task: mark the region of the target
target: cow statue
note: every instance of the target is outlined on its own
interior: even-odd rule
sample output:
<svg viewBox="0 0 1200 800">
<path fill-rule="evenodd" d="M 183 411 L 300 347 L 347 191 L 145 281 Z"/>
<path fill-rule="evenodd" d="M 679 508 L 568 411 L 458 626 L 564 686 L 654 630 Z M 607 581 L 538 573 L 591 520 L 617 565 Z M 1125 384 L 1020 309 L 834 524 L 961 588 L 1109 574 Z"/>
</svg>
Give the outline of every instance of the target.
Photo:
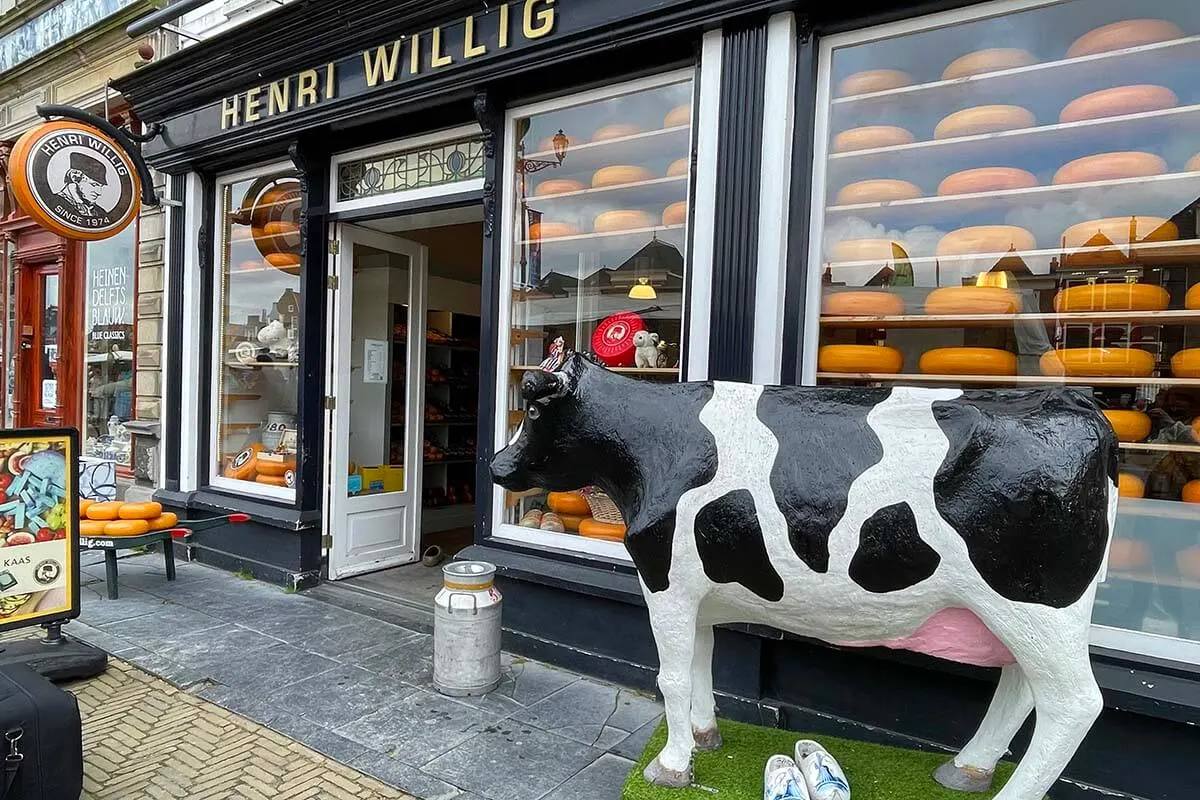
<svg viewBox="0 0 1200 800">
<path fill-rule="evenodd" d="M 672 788 L 690 785 L 692 751 L 719 748 L 712 677 L 713 625 L 741 622 L 765 624 L 837 645 L 905 648 L 965 663 L 1002 667 L 998 688 L 979 729 L 962 751 L 935 772 L 940 784 L 964 791 L 987 791 L 998 761 L 1033 708 L 1038 709 L 1032 743 L 996 800 L 1040 800 L 1065 767 L 1103 706 L 1089 659 L 1088 632 L 1095 593 L 1104 571 L 1117 502 L 1117 440 L 1089 394 L 1061 386 L 1006 390 L 765 386 L 725 382 L 658 384 L 631 380 L 573 351 L 557 372 L 528 372 L 521 383 L 524 418 L 512 440 L 491 461 L 493 480 L 508 490 L 570 490 L 593 484 L 610 494 L 628 524 L 624 542 L 640 578 L 660 661 L 659 681 L 669 730 L 666 745 L 645 770 L 646 780 Z"/>
</svg>

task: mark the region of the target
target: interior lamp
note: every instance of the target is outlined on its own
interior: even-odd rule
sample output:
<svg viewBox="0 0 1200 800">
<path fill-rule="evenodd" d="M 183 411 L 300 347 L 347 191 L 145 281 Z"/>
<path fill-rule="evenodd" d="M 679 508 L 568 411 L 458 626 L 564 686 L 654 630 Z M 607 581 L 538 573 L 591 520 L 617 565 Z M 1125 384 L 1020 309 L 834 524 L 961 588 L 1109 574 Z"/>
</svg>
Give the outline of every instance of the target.
<svg viewBox="0 0 1200 800">
<path fill-rule="evenodd" d="M 657 298 L 657 294 L 654 288 L 649 283 L 649 279 L 644 277 L 639 277 L 637 284 L 633 285 L 628 294 L 628 298 L 636 300 L 653 300 Z"/>
</svg>

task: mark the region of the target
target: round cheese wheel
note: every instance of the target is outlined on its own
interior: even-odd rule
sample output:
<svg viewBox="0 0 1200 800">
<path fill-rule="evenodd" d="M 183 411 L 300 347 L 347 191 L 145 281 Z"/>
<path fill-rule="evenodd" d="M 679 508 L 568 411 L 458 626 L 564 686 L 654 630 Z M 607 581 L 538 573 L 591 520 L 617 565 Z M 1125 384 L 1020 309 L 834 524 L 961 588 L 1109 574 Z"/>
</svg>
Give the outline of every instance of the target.
<svg viewBox="0 0 1200 800">
<path fill-rule="evenodd" d="M 1185 171 L 1200 171 L 1200 153 L 1197 153 L 1188 160 L 1185 165 Z"/>
<path fill-rule="evenodd" d="M 147 520 L 155 518 L 162 514 L 162 507 L 160 503 L 156 502 L 146 502 L 142 503 L 134 502 L 125 502 L 121 506 L 118 512 L 118 518 L 125 520 Z"/>
<path fill-rule="evenodd" d="M 534 194 L 538 196 L 554 195 L 584 190 L 587 187 L 581 182 L 576 180 L 555 178 L 542 181 L 536 188 Z"/>
<path fill-rule="evenodd" d="M 1145 377 L 1152 373 L 1155 363 L 1154 356 L 1141 349 L 1088 347 L 1046 351 L 1039 360 L 1042 374 L 1049 376 L 1095 377 Z"/>
<path fill-rule="evenodd" d="M 293 253 L 271 253 L 265 256 L 266 262 L 274 267 L 282 269 L 299 267 L 301 261 L 299 254 Z"/>
<path fill-rule="evenodd" d="M 942 139 L 976 135 L 1032 127 L 1035 123 L 1035 116 L 1027 109 L 1014 105 L 986 105 L 961 110 L 946 116 L 935 126 L 934 139 Z"/>
<path fill-rule="evenodd" d="M 242 261 L 238 266 L 238 271 L 255 271 L 263 268 L 264 264 L 262 261 L 252 259 L 248 259 Z"/>
<path fill-rule="evenodd" d="M 674 107 L 666 116 L 663 121 L 663 127 L 666 128 L 678 127 L 690 124 L 691 120 L 692 108 L 690 104 L 685 104 Z"/>
<path fill-rule="evenodd" d="M 1189 288 L 1185 296 L 1185 300 L 1184 305 L 1186 309 L 1193 310 L 1200 309 L 1200 282 Z"/>
<path fill-rule="evenodd" d="M 1181 498 L 1184 502 L 1195 503 L 1200 502 L 1200 480 L 1192 480 L 1184 484 L 1181 493 Z"/>
<path fill-rule="evenodd" d="M 614 165 L 601 168 L 594 173 L 591 184 L 594 188 L 608 187 L 651 180 L 655 177 L 645 167 L 630 165 Z"/>
<path fill-rule="evenodd" d="M 1149 436 L 1151 429 L 1151 418 L 1143 412 L 1137 410 L 1121 409 L 1105 409 L 1103 413 L 1116 433 L 1119 441 L 1130 442 L 1138 442 Z"/>
<path fill-rule="evenodd" d="M 250 480 L 254 475 L 256 470 L 257 454 L 265 448 L 259 443 L 254 443 L 236 455 L 225 469 L 223 473 L 225 477 L 241 480 Z"/>
<path fill-rule="evenodd" d="M 1114 536 L 1110 544 L 1108 565 L 1111 569 L 1131 571 L 1145 567 L 1150 562 L 1150 552 L 1148 547 L 1143 541 Z"/>
<path fill-rule="evenodd" d="M 1160 286 L 1141 283 L 1110 283 L 1074 286 L 1061 291 L 1054 297 L 1054 310 L 1059 313 L 1070 312 L 1115 311 L 1157 311 L 1166 309 L 1170 301 L 1169 291 Z"/>
<path fill-rule="evenodd" d="M 86 519 L 80 519 L 79 524 L 79 531 L 81 536 L 102 536 L 104 533 L 104 527 L 108 524 L 106 521 Z"/>
<path fill-rule="evenodd" d="M 288 221 L 269 221 L 261 228 L 266 236 L 287 236 L 296 235 L 300 232 L 298 224 Z"/>
<path fill-rule="evenodd" d="M 1026 50 L 1015 48 L 988 48 L 964 55 L 950 63 L 943 72 L 942 80 L 951 80 L 1001 70 L 1019 68 L 1037 63 L 1036 58 Z"/>
<path fill-rule="evenodd" d="M 150 531 L 148 520 L 140 519 L 121 519 L 107 522 L 104 527 L 104 534 L 107 536 L 139 536 L 144 535 Z"/>
<path fill-rule="evenodd" d="M 1180 551 L 1176 554 L 1176 564 L 1181 576 L 1192 581 L 1200 581 L 1200 544 Z M 1200 491 L 1196 491 L 1197 499 L 1200 499 Z"/>
<path fill-rule="evenodd" d="M 822 297 L 822 314 L 829 316 L 892 316 L 904 314 L 905 302 L 898 294 L 887 291 L 859 290 L 861 291 L 847 291 L 825 292 Z"/>
<path fill-rule="evenodd" d="M 630 312 L 622 312 L 603 319 L 597 327 L 592 336 L 592 350 L 603 363 L 610 367 L 627 367 L 634 365 L 634 349 L 633 338 L 636 333 L 646 329 L 644 321 L 637 315 Z"/>
<path fill-rule="evenodd" d="M 612 232 L 653 227 L 657 224 L 655 218 L 645 211 L 625 209 L 616 209 L 600 213 L 595 218 L 593 228 L 596 232 Z"/>
<path fill-rule="evenodd" d="M 688 203 L 685 201 L 678 201 L 666 207 L 663 212 L 662 217 L 662 224 L 667 226 L 685 224 L 688 214 Z"/>
<path fill-rule="evenodd" d="M 886 202 L 919 198 L 922 194 L 919 187 L 908 181 L 889 179 L 869 179 L 852 183 L 844 187 L 838 192 L 835 202 L 839 205 L 848 205 L 862 203 Z"/>
<path fill-rule="evenodd" d="M 107 521 L 119 519 L 119 513 L 122 503 L 118 501 L 95 502 L 87 508 L 87 517 L 92 520 Z"/>
<path fill-rule="evenodd" d="M 565 531 L 574 532 L 578 532 L 579 526 L 584 520 L 590 518 L 590 515 L 580 515 L 558 514 L 558 516 L 561 521 Z"/>
<path fill-rule="evenodd" d="M 530 240 L 535 240 L 552 238 L 573 235 L 578 233 L 578 229 L 572 223 L 549 221 L 531 223 L 529 230 L 529 236 Z"/>
<path fill-rule="evenodd" d="M 549 492 L 547 498 L 547 504 L 552 511 L 562 514 L 589 516 L 591 513 L 590 507 L 581 492 Z"/>
<path fill-rule="evenodd" d="M 834 262 L 879 261 L 889 262 L 899 257 L 903 258 L 903 244 L 890 239 L 851 239 L 833 243 L 828 248 L 830 260 Z M 901 250 L 898 257 L 897 253 L 897 249 Z"/>
<path fill-rule="evenodd" d="M 1016 375 L 1018 370 L 1018 361 L 1017 356 L 1006 350 L 982 347 L 946 347 L 929 350 L 921 355 L 919 362 L 920 371 L 927 374 L 954 375 L 986 375 L 1007 376 Z"/>
<path fill-rule="evenodd" d="M 268 475 L 283 476 L 287 471 L 296 469 L 296 462 L 293 460 L 269 460 L 261 458 L 257 461 L 256 470 L 259 475 Z"/>
<path fill-rule="evenodd" d="M 148 521 L 150 531 L 156 531 L 168 529 L 176 526 L 178 522 L 178 518 L 176 514 L 172 512 L 165 512 L 157 517 Z"/>
<path fill-rule="evenodd" d="M 942 237 L 937 245 L 936 254 L 942 257 L 1003 253 L 1013 250 L 1021 251 L 1035 249 L 1036 241 L 1032 233 L 1021 227 L 1006 225 L 985 225 L 962 228 L 951 232 Z"/>
<path fill-rule="evenodd" d="M 1195 378 L 1200 377 L 1200 348 L 1189 348 L 1177 352 L 1171 359 L 1171 369 L 1174 376 L 1180 378 Z"/>
<path fill-rule="evenodd" d="M 1143 480 L 1137 476 L 1130 473 L 1121 472 L 1118 477 L 1118 495 L 1124 497 L 1133 497 L 1140 498 L 1144 496 L 1145 486 Z"/>
<path fill-rule="evenodd" d="M 281 252 L 298 247 L 300 243 L 300 235 L 298 227 L 291 223 L 274 223 L 273 228 L 274 232 L 268 232 L 266 227 L 257 227 L 253 229 L 255 244 L 260 253 Z"/>
<path fill-rule="evenodd" d="M 95 500 L 87 498 L 80 498 L 77 503 L 77 513 L 80 518 L 86 517 L 86 509 L 96 502 Z"/>
<path fill-rule="evenodd" d="M 288 485 L 286 479 L 282 476 L 266 475 L 260 474 L 255 477 L 255 481 L 261 484 L 280 487 L 287 487 Z"/>
<path fill-rule="evenodd" d="M 1168 168 L 1166 162 L 1161 158 L 1150 153 L 1131 151 L 1106 153 L 1079 158 L 1067 163 L 1057 170 L 1052 181 L 1053 184 L 1065 184 L 1155 176 L 1166 173 Z"/>
<path fill-rule="evenodd" d="M 578 528 L 579 535 L 584 537 L 619 542 L 623 541 L 626 529 L 626 525 L 597 521 L 591 517 L 580 522 Z"/>
<path fill-rule="evenodd" d="M 838 85 L 837 96 L 847 96 L 886 91 L 912 85 L 914 81 L 911 75 L 903 71 L 892 69 L 878 69 L 859 72 L 851 75 L 842 80 Z"/>
<path fill-rule="evenodd" d="M 624 123 L 616 123 L 608 125 L 602 127 L 595 132 L 592 137 L 592 142 L 606 141 L 635 135 L 644 131 L 643 129 L 636 125 Z"/>
<path fill-rule="evenodd" d="M 1159 19 L 1130 19 L 1106 25 L 1095 29 L 1078 38 L 1067 50 L 1067 58 L 1075 58 L 1182 38 L 1184 34 L 1176 25 L 1168 21 Z"/>
<path fill-rule="evenodd" d="M 818 371 L 853 374 L 862 373 L 878 373 L 897 374 L 903 369 L 903 354 L 898 350 L 889 346 L 840 344 L 838 345 L 825 345 L 819 348 L 818 357 Z"/>
<path fill-rule="evenodd" d="M 927 315 L 944 316 L 983 314 L 1010 314 L 1019 310 L 1019 298 L 1015 293 L 1005 288 L 970 286 L 953 286 L 935 289 L 928 294 L 924 303 L 924 311 Z"/>
<path fill-rule="evenodd" d="M 914 135 L 906 129 L 893 126 L 865 126 L 844 131 L 835 135 L 832 144 L 832 151 L 837 153 L 904 145 L 913 143 L 915 139 Z"/>
<path fill-rule="evenodd" d="M 669 165 L 666 174 L 669 177 L 685 176 L 689 174 L 690 168 L 690 159 L 682 158 L 674 161 Z"/>
<path fill-rule="evenodd" d="M 1061 123 L 1068 123 L 1141 113 L 1172 108 L 1178 104 L 1178 99 L 1175 93 L 1167 87 L 1147 84 L 1139 84 L 1112 88 L 1089 93 L 1070 102 L 1063 108 L 1059 118 Z"/>
<path fill-rule="evenodd" d="M 1170 241 L 1178 239 L 1178 227 L 1168 219 L 1150 216 L 1125 216 L 1092 220 L 1073 225 L 1064 232 L 1062 245 L 1066 248 L 1101 247 L 1112 245 L 1125 246 L 1132 244 L 1147 242 Z"/>
<path fill-rule="evenodd" d="M 1033 187 L 1039 184 L 1035 175 L 1025 170 L 1009 167 L 983 167 L 960 171 L 947 176 L 939 185 L 937 194 L 941 196 L 1006 191 Z"/>
</svg>

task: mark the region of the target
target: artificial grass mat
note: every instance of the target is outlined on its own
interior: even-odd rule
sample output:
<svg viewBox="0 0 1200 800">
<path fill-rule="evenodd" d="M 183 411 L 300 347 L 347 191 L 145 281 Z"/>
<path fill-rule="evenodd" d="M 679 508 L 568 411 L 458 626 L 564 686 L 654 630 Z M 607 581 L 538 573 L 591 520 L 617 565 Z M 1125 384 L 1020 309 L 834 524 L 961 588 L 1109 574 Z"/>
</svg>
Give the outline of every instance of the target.
<svg viewBox="0 0 1200 800">
<path fill-rule="evenodd" d="M 951 754 L 919 751 L 720 720 L 719 724 L 724 740 L 723 748 L 714 752 L 696 752 L 693 765 L 693 786 L 686 789 L 672 789 L 651 785 L 641 776 L 644 769 L 666 742 L 666 722 L 661 723 L 651 738 L 638 763 L 625 783 L 622 800 L 711 800 L 716 797 L 734 800 L 761 800 L 763 793 L 763 769 L 770 755 L 778 753 L 792 755 L 795 741 L 807 738 L 819 742 L 837 759 L 847 774 L 853 800 L 988 800 L 1003 786 L 1016 765 L 1002 761 L 997 767 L 992 793 L 968 794 L 945 789 L 933 779 L 933 772 Z"/>
</svg>

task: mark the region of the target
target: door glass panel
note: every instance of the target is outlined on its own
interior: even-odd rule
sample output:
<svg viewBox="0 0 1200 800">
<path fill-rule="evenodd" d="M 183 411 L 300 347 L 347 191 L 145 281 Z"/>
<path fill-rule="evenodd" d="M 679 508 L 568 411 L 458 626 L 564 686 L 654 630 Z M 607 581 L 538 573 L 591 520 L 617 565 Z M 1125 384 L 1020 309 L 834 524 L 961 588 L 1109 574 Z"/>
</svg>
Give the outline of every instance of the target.
<svg viewBox="0 0 1200 800">
<path fill-rule="evenodd" d="M 50 411 L 56 410 L 58 403 L 57 395 L 58 387 L 57 373 L 58 365 L 58 352 L 59 274 L 46 274 L 41 279 L 42 312 L 41 339 L 37 345 L 40 356 L 38 360 L 38 383 L 40 387 L 39 408 Z"/>
<path fill-rule="evenodd" d="M 85 338 L 86 361 L 85 430 L 84 454 L 115 461 L 124 466 L 131 465 L 131 439 L 123 424 L 132 418 L 134 355 L 133 343 L 135 251 L 137 239 L 135 226 L 130 226 L 113 238 L 87 243 L 87 280 Z"/>
<path fill-rule="evenodd" d="M 352 252 L 353 285 L 349 321 L 351 329 L 349 363 L 350 374 L 347 492 L 350 496 L 405 491 L 409 428 L 409 392 L 417 388 L 410 385 L 408 370 L 408 341 L 411 265 L 406 255 L 384 251 L 355 243 Z"/>
</svg>

